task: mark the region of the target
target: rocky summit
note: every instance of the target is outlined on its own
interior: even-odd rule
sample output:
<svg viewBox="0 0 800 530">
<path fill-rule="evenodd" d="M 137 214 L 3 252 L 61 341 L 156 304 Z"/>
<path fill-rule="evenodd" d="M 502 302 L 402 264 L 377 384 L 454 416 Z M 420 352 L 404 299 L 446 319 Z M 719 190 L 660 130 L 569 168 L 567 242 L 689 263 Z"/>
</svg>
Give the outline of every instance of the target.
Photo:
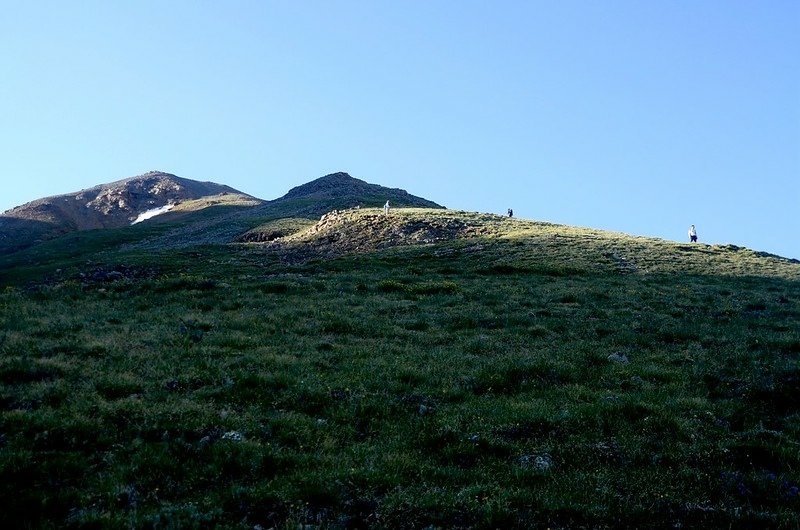
<svg viewBox="0 0 800 530">
<path fill-rule="evenodd" d="M 210 182 L 199 182 L 158 171 L 151 171 L 141 175 L 68 194 L 39 199 L 5 212 L 3 216 L 42 221 L 60 225 L 79 230 L 124 226 L 134 221 L 138 216 L 146 211 L 187 200 L 225 193 L 243 194 L 230 187 Z"/>
<path fill-rule="evenodd" d="M 27 247 L 38 241 L 54 238 L 69 232 L 102 228 L 115 228 L 129 225 L 148 212 L 159 209 L 165 210 L 170 206 L 184 201 L 225 194 L 232 194 L 251 197 L 231 187 L 211 182 L 199 182 L 159 171 L 151 171 L 144 174 L 72 193 L 39 199 L 11 209 L 0 216 L 0 248 L 11 250 Z"/>
</svg>

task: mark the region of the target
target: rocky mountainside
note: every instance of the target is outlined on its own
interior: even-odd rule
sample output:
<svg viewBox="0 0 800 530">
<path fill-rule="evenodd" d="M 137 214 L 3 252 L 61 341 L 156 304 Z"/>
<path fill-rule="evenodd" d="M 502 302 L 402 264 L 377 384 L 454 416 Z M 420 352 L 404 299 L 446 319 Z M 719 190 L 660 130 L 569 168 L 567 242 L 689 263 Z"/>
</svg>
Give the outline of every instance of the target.
<svg viewBox="0 0 800 530">
<path fill-rule="evenodd" d="M 115 228 L 128 225 L 156 210 L 165 210 L 174 205 L 187 201 L 211 196 L 232 195 L 253 198 L 231 187 L 210 182 L 199 182 L 156 170 L 145 174 L 67 194 L 39 199 L 14 208 L 0 215 L 0 249 L 9 250 L 29 246 L 39 240 L 51 239 L 73 231 L 103 228 Z"/>
<path fill-rule="evenodd" d="M 158 171 L 152 171 L 141 175 L 68 194 L 39 199 L 7 211 L 2 216 L 45 222 L 64 226 L 69 229 L 80 230 L 117 227 L 131 224 L 139 215 L 151 210 L 187 200 L 226 193 L 246 195 L 230 187 L 210 182 L 199 182 Z"/>
</svg>

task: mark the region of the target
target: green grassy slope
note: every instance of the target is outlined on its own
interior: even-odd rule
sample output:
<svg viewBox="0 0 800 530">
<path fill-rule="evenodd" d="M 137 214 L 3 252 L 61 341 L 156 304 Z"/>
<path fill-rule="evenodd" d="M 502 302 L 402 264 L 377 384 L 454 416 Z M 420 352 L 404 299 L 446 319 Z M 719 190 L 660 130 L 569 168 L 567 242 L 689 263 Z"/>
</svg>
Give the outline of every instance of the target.
<svg viewBox="0 0 800 530">
<path fill-rule="evenodd" d="M 397 210 L 385 218 L 376 208 L 332 214 L 312 226 L 302 221 L 251 220 L 240 228 L 284 231 L 268 243 L 184 246 L 141 245 L 181 227 L 154 223 L 119 232 L 89 233 L 0 266 L 5 281 L 0 302 L 0 518 L 3 527 L 266 528 L 445 528 L 795 527 L 800 510 L 800 328 L 800 264 L 738 248 L 690 245 L 480 214 L 442 210 Z"/>
</svg>

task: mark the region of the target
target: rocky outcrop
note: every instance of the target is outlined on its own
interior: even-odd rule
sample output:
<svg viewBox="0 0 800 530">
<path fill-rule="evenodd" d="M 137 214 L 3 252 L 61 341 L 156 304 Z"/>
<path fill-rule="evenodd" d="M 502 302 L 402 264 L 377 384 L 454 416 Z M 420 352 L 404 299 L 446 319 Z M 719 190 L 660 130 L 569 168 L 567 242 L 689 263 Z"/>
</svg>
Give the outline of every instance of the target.
<svg viewBox="0 0 800 530">
<path fill-rule="evenodd" d="M 444 209 L 393 209 L 387 216 L 381 209 L 365 208 L 364 209 L 334 210 L 323 215 L 318 222 L 306 229 L 284 237 L 275 238 L 265 243 L 267 247 L 289 251 L 295 257 L 327 257 L 345 254 L 370 251 L 400 246 L 433 244 L 451 240 L 485 236 L 495 233 L 497 228 L 512 222 L 499 215 L 455 213 Z"/>
</svg>

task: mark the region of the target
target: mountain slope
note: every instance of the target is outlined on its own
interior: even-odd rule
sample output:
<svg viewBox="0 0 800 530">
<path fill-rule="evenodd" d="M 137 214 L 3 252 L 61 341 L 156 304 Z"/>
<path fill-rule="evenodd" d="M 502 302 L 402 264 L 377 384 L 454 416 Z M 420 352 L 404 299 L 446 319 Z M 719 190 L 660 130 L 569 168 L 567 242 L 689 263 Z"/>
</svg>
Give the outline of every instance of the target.
<svg viewBox="0 0 800 530">
<path fill-rule="evenodd" d="M 150 527 L 283 528 L 305 526 L 325 528 L 794 528 L 800 515 L 799 490 L 800 263 L 736 247 L 680 243 L 478 213 L 426 208 L 348 208 L 311 220 L 265 204 L 249 208 L 215 204 L 200 210 L 168 212 L 155 221 L 124 228 L 76 232 L 0 259 L 0 522 L 5 527 Z M 230 244 L 231 237 L 255 222 L 264 242 Z"/>
<path fill-rule="evenodd" d="M 38 240 L 54 238 L 73 231 L 120 227 L 129 225 L 148 212 L 166 208 L 184 201 L 225 194 L 256 200 L 251 197 L 230 187 L 210 182 L 199 182 L 158 171 L 152 171 L 142 175 L 94 187 L 73 193 L 39 199 L 12 209 L 0 215 L 0 249 L 9 250 L 27 247 Z"/>
<path fill-rule="evenodd" d="M 734 247 L 679 243 L 477 213 L 400 207 L 386 216 L 377 208 L 340 211 L 314 221 L 297 217 L 266 222 L 283 234 L 266 243 L 122 248 L 110 241 L 158 236 L 184 222 L 189 226 L 218 219 L 212 206 L 178 220 L 70 234 L 19 253 L 31 261 L 13 266 L 30 274 L 3 278 L 0 302 L 0 523 L 7 527 L 164 527 L 273 528 L 312 526 L 323 528 L 794 528 L 798 517 L 800 380 L 800 264 Z"/>
</svg>

